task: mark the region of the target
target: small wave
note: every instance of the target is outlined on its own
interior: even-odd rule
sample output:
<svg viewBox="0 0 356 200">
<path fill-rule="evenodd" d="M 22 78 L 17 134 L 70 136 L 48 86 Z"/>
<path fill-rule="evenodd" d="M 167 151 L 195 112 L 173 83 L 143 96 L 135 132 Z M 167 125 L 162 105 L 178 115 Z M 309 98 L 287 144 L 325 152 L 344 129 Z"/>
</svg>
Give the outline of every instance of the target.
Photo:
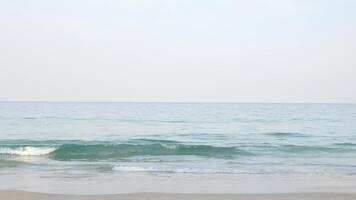
<svg viewBox="0 0 356 200">
<path fill-rule="evenodd" d="M 132 139 L 127 142 L 138 143 L 144 143 L 159 144 L 175 144 L 179 142 L 172 140 L 154 139 L 144 138 L 143 138 L 140 138 L 136 139 Z"/>
<path fill-rule="evenodd" d="M 305 153 L 333 153 L 348 152 L 353 151 L 352 149 L 340 148 L 338 148 L 330 146 L 321 146 L 317 145 L 313 146 L 301 145 L 281 145 L 277 147 L 277 151 L 284 153 L 300 154 Z"/>
<path fill-rule="evenodd" d="M 234 146 L 224 146 L 201 144 L 187 143 L 171 140 L 160 140 L 141 138 L 124 141 L 104 141 L 56 140 L 51 141 L 9 140 L 0 141 L 0 155 L 21 156 L 41 156 L 45 155 L 50 159 L 62 161 L 80 160 L 87 161 L 118 161 L 137 156 L 194 156 L 210 158 L 227 159 L 245 158 L 250 156 L 267 155 L 273 155 L 278 156 L 283 155 L 318 155 L 345 153 L 356 153 L 355 143 L 337 143 L 314 145 L 282 144 L 267 143 L 255 144 L 251 143 L 237 144 L 231 144 Z"/>
<path fill-rule="evenodd" d="M 27 146 L 23 147 L 18 147 L 14 148 L 4 147 L 0 148 L 0 154 L 14 155 L 25 156 L 34 156 L 47 155 L 56 150 L 56 148 L 54 147 L 38 147 Z"/>
<path fill-rule="evenodd" d="M 299 133 L 289 132 L 272 132 L 270 133 L 266 133 L 265 135 L 277 137 L 307 137 L 307 135 Z"/>
<path fill-rule="evenodd" d="M 130 157 L 135 156 L 164 156 L 187 155 L 208 157 L 221 158 L 231 158 L 237 156 L 249 155 L 252 153 L 238 149 L 234 147 L 221 147 L 205 145 L 200 145 L 168 144 L 129 144 L 126 143 L 122 144 L 94 144 L 90 145 L 76 144 L 65 144 L 61 146 L 50 154 L 50 157 L 56 160 L 96 160 L 117 159 Z"/>
<path fill-rule="evenodd" d="M 224 158 L 229 159 L 244 156 L 254 155 L 252 152 L 246 151 L 234 146 L 221 146 L 197 144 L 186 144 L 178 141 L 170 140 L 164 140 L 141 138 L 143 139 L 133 139 L 126 141 L 88 141 L 66 140 L 41 141 L 21 140 L 8 140 L 0 141 L 0 154 L 26 156 L 36 156 L 47 155 L 50 159 L 67 161 L 72 160 L 85 160 L 89 161 L 106 160 L 120 160 L 135 156 L 178 156 L 183 155 L 217 158 Z"/>
<path fill-rule="evenodd" d="M 32 120 L 39 119 L 36 117 L 23 117 L 23 119 Z"/>
<path fill-rule="evenodd" d="M 346 143 L 334 143 L 334 145 L 341 146 L 356 146 L 356 143 L 350 143 L 344 142 Z"/>
</svg>

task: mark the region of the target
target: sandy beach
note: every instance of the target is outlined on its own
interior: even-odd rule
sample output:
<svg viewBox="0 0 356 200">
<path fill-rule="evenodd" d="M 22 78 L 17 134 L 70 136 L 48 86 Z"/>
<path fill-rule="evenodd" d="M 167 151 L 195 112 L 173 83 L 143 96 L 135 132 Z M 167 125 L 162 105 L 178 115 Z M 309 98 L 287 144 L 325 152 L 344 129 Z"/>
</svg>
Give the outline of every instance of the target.
<svg viewBox="0 0 356 200">
<path fill-rule="evenodd" d="M 36 193 L 20 191 L 0 191 L 0 199 L 9 200 L 139 200 L 143 199 L 148 200 L 234 200 L 301 200 L 352 200 L 356 199 L 356 193 L 301 193 L 279 194 L 184 194 L 162 193 L 140 193 L 124 194 L 102 195 L 70 195 L 54 194 Z"/>
</svg>

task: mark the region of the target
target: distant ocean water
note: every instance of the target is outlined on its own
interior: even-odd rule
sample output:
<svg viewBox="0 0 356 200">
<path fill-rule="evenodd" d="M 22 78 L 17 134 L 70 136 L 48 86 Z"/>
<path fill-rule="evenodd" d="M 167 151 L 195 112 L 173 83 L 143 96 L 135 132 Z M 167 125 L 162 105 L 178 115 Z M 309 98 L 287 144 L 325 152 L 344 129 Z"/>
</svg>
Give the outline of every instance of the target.
<svg viewBox="0 0 356 200">
<path fill-rule="evenodd" d="M 39 177 L 72 177 L 90 171 L 92 177 L 100 178 L 102 175 L 126 173 L 138 174 L 145 173 L 157 175 L 188 174 L 212 175 L 247 174 L 330 174 L 351 175 L 356 174 L 356 104 L 210 104 L 188 103 L 76 103 L 36 102 L 1 102 L 0 107 L 0 179 L 9 178 L 9 174 L 15 175 L 29 173 Z"/>
</svg>

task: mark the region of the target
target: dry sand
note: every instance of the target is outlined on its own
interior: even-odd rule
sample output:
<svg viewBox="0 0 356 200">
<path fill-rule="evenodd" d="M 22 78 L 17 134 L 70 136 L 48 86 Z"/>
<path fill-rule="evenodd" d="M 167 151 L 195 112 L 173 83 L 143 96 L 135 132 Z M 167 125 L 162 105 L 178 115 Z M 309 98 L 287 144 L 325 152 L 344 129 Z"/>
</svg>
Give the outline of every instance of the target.
<svg viewBox="0 0 356 200">
<path fill-rule="evenodd" d="M 139 193 L 125 194 L 103 195 L 72 195 L 52 194 L 36 193 L 20 191 L 0 191 L 0 199 L 3 200 L 356 200 L 356 193 L 302 193 L 280 194 L 193 194 L 151 193 Z"/>
</svg>

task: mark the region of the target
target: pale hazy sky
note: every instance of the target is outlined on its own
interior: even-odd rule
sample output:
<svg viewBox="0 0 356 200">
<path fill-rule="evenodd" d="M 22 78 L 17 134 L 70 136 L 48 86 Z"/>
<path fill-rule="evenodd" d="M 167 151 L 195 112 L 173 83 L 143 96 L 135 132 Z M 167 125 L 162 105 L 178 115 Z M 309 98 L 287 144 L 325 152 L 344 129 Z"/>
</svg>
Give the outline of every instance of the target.
<svg viewBox="0 0 356 200">
<path fill-rule="evenodd" d="M 178 101 L 211 102 L 356 102 L 356 0 L 349 0 L 182 0 L 60 0 L 56 1 L 42 0 L 0 0 L 0 100 L 65 101 Z"/>
</svg>

